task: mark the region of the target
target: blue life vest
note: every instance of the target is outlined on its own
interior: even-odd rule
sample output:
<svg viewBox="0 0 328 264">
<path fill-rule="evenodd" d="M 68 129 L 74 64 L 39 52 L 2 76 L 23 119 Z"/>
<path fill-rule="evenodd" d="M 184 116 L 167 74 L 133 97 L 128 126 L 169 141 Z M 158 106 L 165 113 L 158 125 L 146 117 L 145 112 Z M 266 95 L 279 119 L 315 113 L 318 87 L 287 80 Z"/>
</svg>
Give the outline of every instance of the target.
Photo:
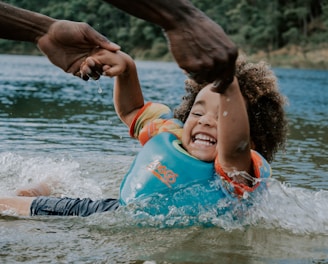
<svg viewBox="0 0 328 264">
<path fill-rule="evenodd" d="M 204 207 L 215 207 L 224 198 L 238 200 L 239 198 L 222 185 L 222 180 L 215 172 L 214 163 L 201 161 L 190 155 L 181 147 L 181 143 L 173 133 L 165 132 L 157 135 L 149 140 L 143 147 L 136 157 L 121 184 L 120 191 L 120 203 L 124 205 L 135 202 L 154 197 L 157 197 L 153 202 L 152 214 L 167 213 L 170 207 L 188 207 L 193 208 L 201 206 Z M 263 177 L 267 177 L 271 175 L 263 175 Z"/>
</svg>

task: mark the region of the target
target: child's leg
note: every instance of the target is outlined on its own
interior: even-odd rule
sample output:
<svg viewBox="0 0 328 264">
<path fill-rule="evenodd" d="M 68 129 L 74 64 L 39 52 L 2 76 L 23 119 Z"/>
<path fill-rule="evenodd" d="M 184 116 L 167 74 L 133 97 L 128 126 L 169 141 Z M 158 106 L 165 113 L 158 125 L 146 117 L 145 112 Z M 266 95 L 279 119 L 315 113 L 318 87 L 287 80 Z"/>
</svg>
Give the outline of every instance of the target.
<svg viewBox="0 0 328 264">
<path fill-rule="evenodd" d="M 0 214 L 6 211 L 14 212 L 16 214 L 20 216 L 30 216 L 30 208 L 32 201 L 36 198 L 34 197 L 7 197 L 3 198 L 0 198 Z"/>
<path fill-rule="evenodd" d="M 44 196 L 48 196 L 51 194 L 51 190 L 47 184 L 43 182 L 33 186 L 20 189 L 17 190 L 16 193 L 17 196 L 31 197 Z"/>
</svg>

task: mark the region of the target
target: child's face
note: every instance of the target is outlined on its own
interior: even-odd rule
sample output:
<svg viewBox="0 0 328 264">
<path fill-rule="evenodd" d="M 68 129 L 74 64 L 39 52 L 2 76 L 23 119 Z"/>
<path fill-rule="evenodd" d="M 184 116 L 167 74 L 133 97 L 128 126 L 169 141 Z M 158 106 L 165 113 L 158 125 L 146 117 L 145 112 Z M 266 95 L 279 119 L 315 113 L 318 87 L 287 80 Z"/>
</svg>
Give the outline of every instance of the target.
<svg viewBox="0 0 328 264">
<path fill-rule="evenodd" d="M 220 95 L 211 91 L 213 84 L 209 84 L 202 89 L 198 94 L 183 128 L 182 137 L 182 144 L 189 154 L 201 160 L 211 162 L 209 161 L 214 161 L 217 153 L 217 127 L 218 119 L 219 101 Z"/>
</svg>

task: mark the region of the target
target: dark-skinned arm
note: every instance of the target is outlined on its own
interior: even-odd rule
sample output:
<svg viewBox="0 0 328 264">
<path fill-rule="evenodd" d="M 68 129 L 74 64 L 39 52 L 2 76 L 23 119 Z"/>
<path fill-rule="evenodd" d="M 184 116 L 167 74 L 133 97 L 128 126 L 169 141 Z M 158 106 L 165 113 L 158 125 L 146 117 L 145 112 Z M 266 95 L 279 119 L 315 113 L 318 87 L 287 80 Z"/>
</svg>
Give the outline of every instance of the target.
<svg viewBox="0 0 328 264">
<path fill-rule="evenodd" d="M 5 3 L 0 2 L 0 38 L 21 41 L 34 42 L 36 43 L 38 38 L 46 33 L 51 25 L 56 21 L 55 19 L 33 12 L 15 7 Z"/>
<path fill-rule="evenodd" d="M 52 63 L 67 72 L 78 75 L 81 63 L 99 47 L 112 51 L 117 51 L 120 47 L 114 43 L 112 43 L 105 37 L 96 31 L 86 23 L 82 23 L 63 20 L 57 20 L 41 14 L 12 6 L 6 3 L 0 2 L 0 38 L 36 43 L 41 51 L 45 54 Z"/>
<path fill-rule="evenodd" d="M 156 24 L 162 27 L 168 40 L 169 48 L 178 64 L 183 69 L 190 75 L 188 76 L 199 82 L 220 80 L 220 86 L 225 86 L 232 81 L 235 69 L 235 61 L 238 55 L 237 48 L 224 32 L 223 29 L 187 0 L 133 0 L 107 0 L 105 1 L 135 16 Z"/>
</svg>

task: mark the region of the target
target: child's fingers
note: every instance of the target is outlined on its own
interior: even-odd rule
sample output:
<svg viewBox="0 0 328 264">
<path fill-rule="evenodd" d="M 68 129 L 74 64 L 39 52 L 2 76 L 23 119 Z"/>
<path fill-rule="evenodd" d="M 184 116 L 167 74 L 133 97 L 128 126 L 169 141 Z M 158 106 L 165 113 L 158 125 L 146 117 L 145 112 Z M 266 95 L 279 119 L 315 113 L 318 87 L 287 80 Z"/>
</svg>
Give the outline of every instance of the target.
<svg viewBox="0 0 328 264">
<path fill-rule="evenodd" d="M 89 80 L 87 79 L 91 78 L 95 80 L 99 79 L 102 73 L 85 65 L 80 69 L 79 77 L 83 79 L 84 80 Z"/>
<path fill-rule="evenodd" d="M 95 65 L 94 61 L 92 59 L 88 58 L 80 65 L 80 70 L 77 75 L 77 76 L 86 81 L 89 79 L 89 75 L 93 72 L 92 71 L 91 67 Z"/>
<path fill-rule="evenodd" d="M 124 67 L 121 66 L 123 65 L 114 65 L 110 66 L 108 65 L 104 65 L 102 69 L 103 71 L 103 75 L 111 77 L 117 76 L 123 73 L 124 69 L 125 71 Z"/>
<path fill-rule="evenodd" d="M 102 68 L 99 62 L 96 60 L 90 57 L 89 57 L 81 64 L 80 71 L 80 77 L 85 80 L 87 80 L 90 78 L 94 79 L 95 80 L 99 79 L 102 74 Z"/>
<path fill-rule="evenodd" d="M 93 58 L 89 57 L 87 58 L 86 59 L 84 63 L 88 66 L 91 67 L 91 68 L 95 66 L 97 62 L 98 64 L 100 63 Z"/>
<path fill-rule="evenodd" d="M 103 72 L 105 72 L 111 68 L 111 66 L 109 65 L 104 65 L 102 68 Z"/>
<path fill-rule="evenodd" d="M 99 79 L 100 75 L 103 75 L 111 77 L 117 76 L 125 71 L 126 66 L 123 59 L 116 53 L 107 53 L 103 56 L 101 51 L 96 54 L 87 58 L 80 66 L 80 78 L 87 80 L 90 78 L 95 79 Z"/>
</svg>

